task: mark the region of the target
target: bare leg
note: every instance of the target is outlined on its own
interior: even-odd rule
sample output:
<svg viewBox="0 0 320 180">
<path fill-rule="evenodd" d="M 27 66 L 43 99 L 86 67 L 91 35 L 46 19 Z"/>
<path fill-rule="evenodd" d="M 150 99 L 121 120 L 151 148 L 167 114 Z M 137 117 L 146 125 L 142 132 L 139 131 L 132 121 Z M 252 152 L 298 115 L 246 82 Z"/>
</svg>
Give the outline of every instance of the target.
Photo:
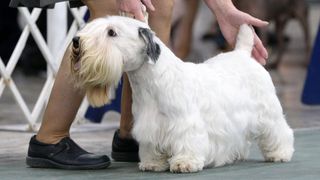
<svg viewBox="0 0 320 180">
<path fill-rule="evenodd" d="M 74 119 L 78 109 L 84 96 L 84 93 L 75 88 L 70 76 L 69 58 L 70 52 L 66 51 L 64 56 L 59 70 L 50 96 L 48 105 L 45 111 L 43 120 L 39 131 L 37 135 L 37 140 L 46 143 L 53 144 L 59 142 L 63 138 L 69 135 L 69 130 L 72 123 Z M 115 1 L 107 0 L 109 1 L 93 0 L 84 0 L 83 2 L 87 5 L 91 14 L 90 20 L 110 14 L 117 14 L 115 3 Z"/>
<path fill-rule="evenodd" d="M 75 116 L 82 100 L 85 94 L 74 88 L 74 85 L 71 80 L 70 76 L 68 58 L 70 53 L 69 51 L 66 51 L 56 78 L 44 116 L 42 123 L 36 138 L 40 141 L 45 143 L 54 144 L 58 142 L 63 138 L 69 135 L 69 130 Z"/>
<path fill-rule="evenodd" d="M 192 36 L 193 28 L 193 23 L 197 14 L 199 1 L 197 0 L 190 0 L 192 1 L 187 1 L 183 2 L 186 4 L 186 9 L 185 14 L 178 26 L 176 34 L 174 38 L 173 46 L 174 52 L 179 58 L 184 59 L 187 57 L 190 51 L 191 47 Z"/>
<path fill-rule="evenodd" d="M 154 5 L 156 9 L 154 12 L 149 12 L 149 24 L 152 30 L 154 30 L 159 38 L 165 43 L 168 45 L 169 41 L 171 25 L 171 19 L 173 4 L 173 0 L 161 1 L 156 1 L 156 0 L 152 2 Z M 131 138 L 131 131 L 133 123 L 133 119 L 131 111 L 132 99 L 131 94 L 132 94 L 130 85 L 129 84 L 127 76 L 125 75 L 124 77 L 122 93 L 121 110 L 120 133 L 120 137 L 123 138 Z"/>
<path fill-rule="evenodd" d="M 127 75 L 128 74 L 124 74 L 123 77 L 122 95 L 121 100 L 121 113 L 120 128 L 120 132 L 119 136 L 122 138 L 131 138 L 131 131 L 133 124 L 133 116 L 131 111 L 132 99 L 132 92 Z"/>
</svg>

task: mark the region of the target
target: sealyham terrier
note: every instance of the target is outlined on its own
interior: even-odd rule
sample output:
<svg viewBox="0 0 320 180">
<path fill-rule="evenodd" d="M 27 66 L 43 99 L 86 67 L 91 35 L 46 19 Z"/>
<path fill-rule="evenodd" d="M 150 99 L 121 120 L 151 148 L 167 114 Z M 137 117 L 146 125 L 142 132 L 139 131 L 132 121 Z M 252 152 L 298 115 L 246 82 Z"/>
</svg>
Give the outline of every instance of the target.
<svg viewBox="0 0 320 180">
<path fill-rule="evenodd" d="M 196 172 L 210 166 L 216 167 L 246 159 L 248 155 L 251 143 L 256 140 L 266 161 L 279 162 L 286 162 L 290 160 L 294 151 L 293 145 L 294 141 L 293 132 L 284 118 L 283 111 L 270 76 L 266 70 L 251 57 L 254 36 L 252 28 L 247 25 L 242 25 L 238 35 L 235 50 L 215 56 L 200 64 L 186 63 L 182 61 L 162 42 L 155 35 L 145 23 L 125 17 L 112 16 L 95 20 L 87 24 L 77 35 L 73 40 L 71 59 L 71 67 L 76 84 L 86 90 L 88 99 L 92 105 L 99 106 L 107 103 L 112 90 L 118 84 L 123 72 L 127 73 L 132 89 L 134 125 L 132 131 L 133 137 L 139 142 L 140 170 L 145 171 L 165 171 L 169 169 L 173 172 Z"/>
</svg>

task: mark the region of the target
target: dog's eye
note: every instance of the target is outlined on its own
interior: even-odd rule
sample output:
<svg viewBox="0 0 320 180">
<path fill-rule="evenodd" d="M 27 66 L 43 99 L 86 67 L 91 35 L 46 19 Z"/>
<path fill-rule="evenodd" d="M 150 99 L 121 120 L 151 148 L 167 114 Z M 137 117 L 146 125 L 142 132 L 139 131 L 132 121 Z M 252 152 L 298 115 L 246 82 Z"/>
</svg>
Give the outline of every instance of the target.
<svg viewBox="0 0 320 180">
<path fill-rule="evenodd" d="M 108 32 L 108 36 L 113 37 L 117 36 L 116 32 L 112 29 L 109 29 Z"/>
</svg>

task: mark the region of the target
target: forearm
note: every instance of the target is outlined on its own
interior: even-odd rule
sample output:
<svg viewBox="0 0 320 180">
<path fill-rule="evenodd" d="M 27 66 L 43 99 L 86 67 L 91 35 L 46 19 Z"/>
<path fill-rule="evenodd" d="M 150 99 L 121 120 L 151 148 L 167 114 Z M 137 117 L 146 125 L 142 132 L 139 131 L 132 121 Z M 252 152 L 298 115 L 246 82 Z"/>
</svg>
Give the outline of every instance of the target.
<svg viewBox="0 0 320 180">
<path fill-rule="evenodd" d="M 204 0 L 207 5 L 216 16 L 218 16 L 224 14 L 228 11 L 236 9 L 235 8 L 235 7 L 232 2 L 232 0 Z"/>
</svg>

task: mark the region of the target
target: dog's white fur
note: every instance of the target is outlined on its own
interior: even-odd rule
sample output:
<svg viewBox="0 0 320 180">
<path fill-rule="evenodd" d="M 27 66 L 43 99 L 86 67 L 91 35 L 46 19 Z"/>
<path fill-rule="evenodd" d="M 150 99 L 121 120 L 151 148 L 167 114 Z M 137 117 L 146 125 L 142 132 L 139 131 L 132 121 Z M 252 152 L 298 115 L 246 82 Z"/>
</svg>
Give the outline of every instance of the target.
<svg viewBox="0 0 320 180">
<path fill-rule="evenodd" d="M 132 19 L 121 17 L 108 17 L 96 20 L 90 23 L 79 33 L 81 44 L 80 48 L 84 48 L 83 56 L 90 56 L 90 58 L 80 58 L 81 67 L 74 72 L 80 86 L 89 87 L 100 86 L 106 93 L 105 86 L 118 82 L 123 71 L 127 72 L 132 87 L 134 124 L 132 134 L 139 143 L 140 170 L 163 171 L 169 169 L 173 172 L 197 172 L 208 166 L 220 166 L 244 159 L 248 156 L 251 142 L 256 139 L 266 161 L 290 161 L 294 151 L 293 142 L 293 132 L 284 118 L 283 111 L 270 76 L 267 71 L 250 56 L 253 46 L 253 31 L 248 25 L 241 25 L 235 50 L 227 53 L 223 53 L 200 64 L 186 63 L 177 58 L 157 37 L 153 37 L 153 42 L 159 45 L 161 52 L 155 62 L 146 55 L 146 44 L 145 39 L 138 35 L 139 27 L 150 29 L 146 24 Z M 107 32 L 111 29 L 117 33 L 117 37 L 109 37 Z M 101 102 L 90 101 L 98 106 Z"/>
</svg>

